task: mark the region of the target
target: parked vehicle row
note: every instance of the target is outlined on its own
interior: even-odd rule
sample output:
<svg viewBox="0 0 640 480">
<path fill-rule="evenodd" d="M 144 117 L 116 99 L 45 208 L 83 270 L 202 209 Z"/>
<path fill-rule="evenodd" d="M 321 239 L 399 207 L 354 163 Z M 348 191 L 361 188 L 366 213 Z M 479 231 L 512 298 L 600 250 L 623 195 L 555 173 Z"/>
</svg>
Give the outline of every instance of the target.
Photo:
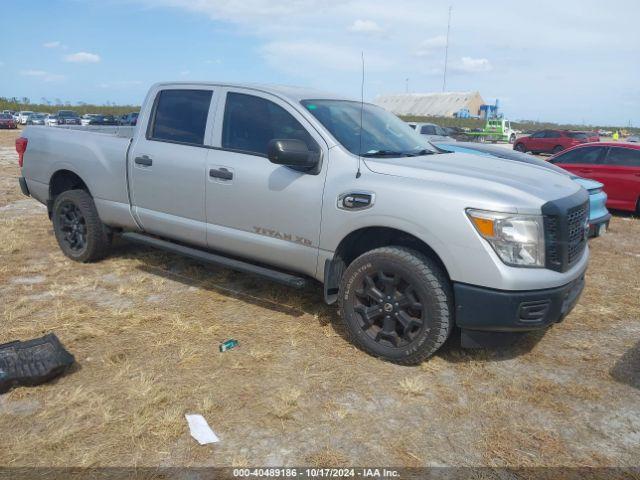
<svg viewBox="0 0 640 480">
<path fill-rule="evenodd" d="M 124 125 L 135 126 L 137 121 L 138 112 L 133 112 L 120 116 L 116 116 L 108 114 L 85 114 L 80 117 L 77 113 L 72 110 L 60 110 L 55 113 L 36 112 L 27 110 L 16 112 L 6 110 L 2 112 L 4 121 L 0 123 L 0 128 L 17 128 L 16 125 L 44 125 L 48 126 L 63 125 L 81 125 L 85 126 L 92 125 Z M 14 126 L 9 126 L 9 116 Z"/>
</svg>

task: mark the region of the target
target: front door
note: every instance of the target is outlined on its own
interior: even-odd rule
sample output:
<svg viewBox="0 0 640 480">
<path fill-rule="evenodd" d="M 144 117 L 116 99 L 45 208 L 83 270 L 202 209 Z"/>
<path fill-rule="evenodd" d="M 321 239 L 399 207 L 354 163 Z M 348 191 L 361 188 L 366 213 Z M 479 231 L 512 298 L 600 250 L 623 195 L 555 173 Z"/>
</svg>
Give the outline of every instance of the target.
<svg viewBox="0 0 640 480">
<path fill-rule="evenodd" d="M 315 274 L 317 264 L 323 192 L 326 173 L 327 145 L 301 114 L 281 99 L 258 91 L 229 88 L 221 94 L 214 133 L 216 148 L 210 151 L 207 164 L 209 174 L 206 185 L 207 242 L 211 248 L 310 275 Z M 271 163 L 267 157 L 267 145 L 271 139 L 295 139 L 304 141 L 310 150 L 319 151 L 324 161 L 318 173 L 310 173 Z"/>
<path fill-rule="evenodd" d="M 605 190 L 608 195 L 608 205 L 612 208 L 617 208 L 627 210 L 635 210 L 638 205 L 640 194 L 640 150 L 620 147 L 609 147 L 604 163 L 598 167 L 599 180 L 606 186 Z"/>
<path fill-rule="evenodd" d="M 599 146 L 575 148 L 559 154 L 552 160 L 553 163 L 581 177 L 601 181 L 598 167 L 602 163 L 606 148 Z"/>
<path fill-rule="evenodd" d="M 211 89 L 190 89 L 181 87 L 161 90 L 157 92 L 149 120 L 139 126 L 141 130 L 129 153 L 129 169 L 133 212 L 145 231 L 169 238 L 206 246 L 205 178 L 206 160 L 209 149 L 205 147 L 205 139 L 210 138 L 207 134 L 210 129 L 208 120 L 213 94 Z"/>
</svg>

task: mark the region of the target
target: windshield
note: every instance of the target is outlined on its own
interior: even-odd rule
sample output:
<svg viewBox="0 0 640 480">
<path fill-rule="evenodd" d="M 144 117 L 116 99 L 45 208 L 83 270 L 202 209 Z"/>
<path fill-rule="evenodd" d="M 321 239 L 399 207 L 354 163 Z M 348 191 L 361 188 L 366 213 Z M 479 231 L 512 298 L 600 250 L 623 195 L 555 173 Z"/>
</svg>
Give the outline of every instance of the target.
<svg viewBox="0 0 640 480">
<path fill-rule="evenodd" d="M 428 154 L 437 152 L 426 139 L 397 117 L 380 107 L 370 104 L 363 105 L 359 102 L 342 100 L 303 100 L 302 104 L 335 138 L 340 144 L 353 154 L 365 156 L 407 156 Z M 362 112 L 362 137 L 360 133 L 360 124 Z"/>
<path fill-rule="evenodd" d="M 62 110 L 58 112 L 58 115 L 61 117 L 75 117 L 77 116 L 75 112 L 71 111 L 66 111 Z"/>
</svg>

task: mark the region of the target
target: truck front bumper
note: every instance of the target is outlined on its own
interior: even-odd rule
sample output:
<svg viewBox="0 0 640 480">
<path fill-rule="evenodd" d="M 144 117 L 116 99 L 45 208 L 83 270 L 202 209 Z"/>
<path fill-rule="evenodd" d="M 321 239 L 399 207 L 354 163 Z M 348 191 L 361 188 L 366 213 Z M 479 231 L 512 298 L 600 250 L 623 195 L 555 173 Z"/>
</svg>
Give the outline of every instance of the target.
<svg viewBox="0 0 640 480">
<path fill-rule="evenodd" d="M 585 285 L 584 271 L 575 279 L 564 286 L 541 290 L 519 291 L 507 291 L 497 290 L 460 283 L 454 283 L 456 324 L 464 330 L 484 332 L 523 332 L 545 328 L 552 324 L 560 322 L 566 317 L 576 304 Z"/>
</svg>

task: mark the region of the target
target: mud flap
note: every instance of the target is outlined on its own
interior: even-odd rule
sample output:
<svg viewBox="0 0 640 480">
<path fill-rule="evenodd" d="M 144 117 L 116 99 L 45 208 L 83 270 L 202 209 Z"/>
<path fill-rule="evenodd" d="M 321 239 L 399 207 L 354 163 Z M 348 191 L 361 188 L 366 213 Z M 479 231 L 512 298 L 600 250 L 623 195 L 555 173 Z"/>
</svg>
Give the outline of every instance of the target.
<svg viewBox="0 0 640 480">
<path fill-rule="evenodd" d="M 28 386 L 37 385 L 48 381 L 62 374 L 74 363 L 75 359 L 62 345 L 55 334 L 48 334 L 43 337 L 22 342 L 16 341 L 0 345 L 0 395 L 15 386 Z"/>
</svg>

